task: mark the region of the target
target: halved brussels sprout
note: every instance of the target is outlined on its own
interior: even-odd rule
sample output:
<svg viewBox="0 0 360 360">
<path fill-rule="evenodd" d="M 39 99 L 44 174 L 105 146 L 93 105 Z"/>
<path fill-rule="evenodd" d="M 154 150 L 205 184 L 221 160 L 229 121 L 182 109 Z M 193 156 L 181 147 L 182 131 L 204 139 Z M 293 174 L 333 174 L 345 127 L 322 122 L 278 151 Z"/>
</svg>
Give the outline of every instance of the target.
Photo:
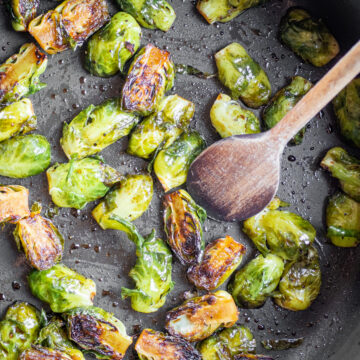
<svg viewBox="0 0 360 360">
<path fill-rule="evenodd" d="M 333 101 L 334 109 L 339 122 L 340 130 L 342 135 L 348 140 L 358 147 L 360 147 L 360 78 L 356 78 L 350 83 L 337 95 Z"/>
<path fill-rule="evenodd" d="M 149 329 L 144 329 L 140 335 L 135 345 L 135 349 L 138 355 L 140 360 L 161 360 L 165 359 L 178 360 L 200 360 L 202 359 L 199 353 L 188 343 L 180 337 L 170 336 L 160 332 Z"/>
<path fill-rule="evenodd" d="M 32 294 L 50 305 L 51 310 L 56 313 L 61 313 L 79 306 L 89 306 L 93 304 L 92 301 L 96 293 L 96 284 L 90 279 L 88 279 L 62 264 L 58 264 L 47 270 L 37 271 L 39 270 L 33 270 L 28 277 L 29 286 Z"/>
<path fill-rule="evenodd" d="M 210 113 L 211 123 L 222 138 L 224 138 L 235 135 L 249 134 L 261 132 L 260 123 L 255 114 L 251 111 L 241 107 L 239 103 L 233 100 L 227 95 L 223 94 L 219 94 L 211 109 Z"/>
<path fill-rule="evenodd" d="M 89 202 L 94 201 L 106 195 L 110 187 L 121 180 L 121 175 L 114 169 L 108 165 L 104 164 L 102 160 L 90 157 L 79 160 L 72 160 L 68 163 L 56 164 L 47 170 L 47 174 L 49 189 L 49 193 L 52 197 L 52 201 L 59 207 L 70 207 L 78 209 L 82 209 Z"/>
<path fill-rule="evenodd" d="M 185 190 L 181 189 L 164 196 L 164 229 L 167 236 L 167 241 L 172 250 L 183 265 L 198 263 L 202 260 L 205 245 L 203 238 L 202 224 L 206 219 L 207 215 L 205 210 L 196 204 L 189 194 Z"/>
<path fill-rule="evenodd" d="M 117 2 L 122 9 L 136 18 L 136 19 L 143 27 L 151 29 L 159 29 L 166 32 L 170 29 L 176 17 L 175 11 L 167 1 L 163 0 L 117 0 Z"/>
<path fill-rule="evenodd" d="M 39 174 L 47 169 L 51 161 L 51 146 L 44 136 L 36 134 L 32 134 L 28 135 L 20 135 L 6 140 L 0 143 L 0 175 L 3 176 L 15 178 L 25 178 Z"/>
<path fill-rule="evenodd" d="M 124 70 L 125 63 L 136 53 L 140 45 L 141 33 L 141 29 L 139 25 L 131 15 L 124 12 L 119 12 L 112 17 L 111 21 L 90 38 L 85 53 L 85 67 L 91 74 L 102 77 L 107 77 L 112 76 L 119 72 Z"/>
<path fill-rule="evenodd" d="M 38 49 L 34 43 L 26 43 L 20 48 L 19 53 L 13 55 L 0 65 L 0 104 L 13 102 L 19 100 L 24 97 L 37 92 L 46 86 L 46 84 L 40 82 L 39 77 L 45 70 L 47 66 L 47 56 Z"/>
<path fill-rule="evenodd" d="M 160 151 L 157 155 L 154 162 L 154 171 L 158 179 L 166 192 L 185 183 L 187 178 L 187 174 L 190 166 L 193 161 L 205 148 L 205 141 L 197 131 L 191 131 L 183 133 L 168 147 Z"/>
<path fill-rule="evenodd" d="M 349 155 L 343 148 L 339 147 L 334 147 L 328 151 L 326 155 L 322 161 L 320 165 L 325 169 L 331 172 L 331 175 L 339 180 L 340 186 L 343 191 L 352 198 L 360 203 L 360 160 L 354 157 Z"/>
<path fill-rule="evenodd" d="M 200 13 L 210 25 L 215 22 L 227 22 L 233 19 L 240 14 L 249 8 L 257 6 L 262 4 L 266 2 L 266 0 L 199 0 L 197 4 L 197 8 Z"/>
<path fill-rule="evenodd" d="M 25 302 L 17 302 L 10 306 L 7 311 L 4 318 L 0 323 L 0 358 L 4 360 L 17 360 L 21 352 L 30 347 L 37 337 L 40 329 L 40 312 L 33 306 Z"/>
<path fill-rule="evenodd" d="M 307 309 L 319 294 L 321 285 L 321 272 L 317 250 L 312 246 L 310 246 L 306 254 L 302 255 L 299 260 L 292 262 L 288 262 L 285 267 L 279 286 L 279 291 L 273 296 L 277 305 L 290 310 L 295 311 L 299 311 Z"/>
<path fill-rule="evenodd" d="M 263 112 L 263 119 L 268 129 L 274 127 L 277 123 L 281 121 L 282 119 L 312 87 L 312 83 L 304 78 L 299 76 L 294 76 L 290 84 L 278 91 L 265 108 Z M 297 145 L 301 143 L 303 139 L 305 132 L 306 128 L 302 128 L 293 138 L 291 142 Z"/>
<path fill-rule="evenodd" d="M 121 101 L 123 109 L 134 112 L 142 116 L 149 115 L 157 110 L 163 97 L 173 86 L 175 74 L 174 69 L 174 65 L 171 60 L 169 52 L 160 49 L 151 44 L 149 44 L 140 50 L 134 59 L 129 69 L 127 77 L 122 89 L 122 94 Z"/>
<path fill-rule="evenodd" d="M 137 175 L 129 175 L 124 178 L 116 188 L 112 189 L 92 212 L 92 215 L 101 227 L 103 229 L 112 229 L 126 231 L 120 223 L 111 219 L 111 217 L 116 216 L 127 221 L 132 221 L 140 217 L 148 208 L 151 202 L 153 195 L 153 181 L 151 176 L 147 174 L 141 174 Z"/>
<path fill-rule="evenodd" d="M 29 190 L 26 188 L 19 185 L 8 185 L 6 186 L 0 186 L 0 224 L 4 222 L 13 222 L 15 223 L 19 220 L 30 215 L 30 212 L 28 204 Z"/>
<path fill-rule="evenodd" d="M 356 247 L 360 242 L 360 203 L 355 201 L 345 194 L 339 192 L 330 198 L 326 211 L 327 235 L 333 244 L 340 247 Z"/>
<path fill-rule="evenodd" d="M 220 51 L 215 54 L 215 58 L 218 71 L 218 75 L 221 82 L 231 91 L 232 97 L 236 99 L 239 98 L 248 106 L 253 108 L 257 108 L 267 103 L 271 94 L 271 86 L 268 78 L 265 72 L 256 61 L 251 58 L 243 47 L 237 43 L 232 43 Z"/>
<path fill-rule="evenodd" d="M 280 28 L 280 36 L 285 45 L 289 47 L 295 53 L 306 61 L 318 67 L 324 66 L 334 58 L 339 52 L 339 44 L 321 20 L 316 20 L 305 10 L 297 8 L 291 8 L 281 21 Z"/>
<path fill-rule="evenodd" d="M 259 255 L 254 259 L 250 261 L 247 265 L 236 273 L 233 281 L 229 284 L 228 289 L 239 306 L 247 308 L 257 308 L 262 306 L 270 295 L 277 287 L 284 269 L 284 261 L 279 257 L 273 254 L 269 254 L 265 256 Z"/>
<path fill-rule="evenodd" d="M 187 272 L 187 276 L 190 282 L 194 284 L 197 288 L 209 291 L 214 290 L 220 286 L 225 282 L 241 263 L 242 257 L 246 250 L 244 246 L 236 241 L 231 236 L 227 236 L 224 238 L 220 238 L 207 245 L 204 253 L 204 257 L 201 263 L 190 267 Z"/>
<path fill-rule="evenodd" d="M 91 105 L 79 113 L 69 124 L 65 123 L 63 130 L 63 135 L 60 141 L 62 148 L 69 159 L 74 158 L 81 158 L 98 153 L 105 148 L 125 136 L 129 134 L 132 129 L 140 120 L 138 116 L 122 111 L 119 99 L 110 99 L 97 106 Z"/>
<path fill-rule="evenodd" d="M 19 220 L 13 234 L 18 248 L 19 250 L 23 249 L 26 257 L 32 266 L 38 270 L 45 270 L 50 268 L 61 259 L 63 251 L 64 239 L 58 230 L 50 220 L 44 218 L 40 215 L 41 207 L 39 210 L 30 214 L 30 216 Z"/>
<path fill-rule="evenodd" d="M 67 354 L 57 350 L 50 349 L 45 347 L 32 345 L 32 347 L 26 350 L 19 356 L 19 360 L 72 360 L 72 358 Z"/>
<path fill-rule="evenodd" d="M 243 353 L 253 353 L 256 349 L 256 342 L 250 330 L 247 327 L 236 325 L 234 327 L 223 330 L 202 341 L 197 347 L 201 355 L 203 360 L 232 360 L 234 356 Z"/>
<path fill-rule="evenodd" d="M 65 314 L 69 338 L 82 348 L 99 359 L 113 359 L 122 360 L 128 348 L 132 342 L 132 338 L 126 334 L 126 329 L 123 323 L 110 313 L 100 308 L 91 306 L 89 307 L 81 307 L 73 309 Z"/>
<path fill-rule="evenodd" d="M 171 95 L 166 97 L 161 101 L 157 112 L 145 118 L 135 129 L 131 134 L 127 152 L 132 155 L 138 156 L 146 159 L 150 158 L 159 147 L 167 147 L 171 145 L 180 134 L 188 128 L 195 111 L 195 105 L 191 102 L 177 95 Z"/>
<path fill-rule="evenodd" d="M 190 299 L 186 301 L 180 306 L 167 313 L 165 328 L 171 335 L 183 337 L 188 341 L 193 342 L 202 340 L 210 336 L 220 327 L 232 327 L 238 319 L 238 311 L 233 298 L 230 294 L 225 291 L 216 291 L 218 292 L 208 294 Z"/>
<path fill-rule="evenodd" d="M 281 257 L 285 260 L 296 260 L 307 248 L 314 240 L 316 235 L 316 231 L 310 223 L 297 214 L 286 211 L 276 210 L 282 206 L 288 205 L 280 201 L 279 199 L 275 198 L 268 207 L 258 214 L 244 221 L 243 226 L 243 230 L 250 238 L 254 243 L 260 252 L 265 255 L 271 252 Z"/>
<path fill-rule="evenodd" d="M 8 0 L 8 7 L 9 7 L 12 20 L 12 26 L 15 31 L 27 31 L 28 26 L 31 20 L 35 18 L 37 10 L 40 4 L 40 0 Z"/>
</svg>

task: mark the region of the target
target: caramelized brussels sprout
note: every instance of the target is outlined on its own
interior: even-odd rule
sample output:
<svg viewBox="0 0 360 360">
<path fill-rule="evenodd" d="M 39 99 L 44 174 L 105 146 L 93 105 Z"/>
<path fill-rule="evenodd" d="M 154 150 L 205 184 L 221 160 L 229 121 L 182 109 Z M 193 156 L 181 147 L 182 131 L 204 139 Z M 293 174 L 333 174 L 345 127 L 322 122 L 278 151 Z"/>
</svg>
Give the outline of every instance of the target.
<svg viewBox="0 0 360 360">
<path fill-rule="evenodd" d="M 218 75 L 221 82 L 231 91 L 232 97 L 236 99 L 239 98 L 248 106 L 253 108 L 257 108 L 267 103 L 271 94 L 271 86 L 267 75 L 257 62 L 252 59 L 241 45 L 237 43 L 232 43 L 220 51 L 215 54 L 215 59 L 219 74 Z"/>
<path fill-rule="evenodd" d="M 334 109 L 339 123 L 341 134 L 348 140 L 358 147 L 360 147 L 360 78 L 356 78 L 350 83 L 337 95 L 333 101 Z"/>
<path fill-rule="evenodd" d="M 150 204 L 153 196 L 153 181 L 151 176 L 147 174 L 140 174 L 138 175 L 130 175 L 123 179 L 120 184 L 109 192 L 106 196 L 92 212 L 93 217 L 103 229 L 112 229 L 125 231 L 122 225 L 116 221 L 111 220 L 111 216 L 117 216 L 127 221 L 132 221 L 138 218 L 146 211 Z"/>
<path fill-rule="evenodd" d="M 220 286 L 225 282 L 241 263 L 243 254 L 246 252 L 245 247 L 241 244 L 237 242 L 230 236 L 226 236 L 225 238 L 220 238 L 209 244 L 207 246 L 204 253 L 204 257 L 201 263 L 190 267 L 187 272 L 187 276 L 190 282 L 194 284 L 197 288 L 209 291 L 214 290 Z"/>
<path fill-rule="evenodd" d="M 166 300 L 166 295 L 173 289 L 173 283 L 171 279 L 172 263 L 172 256 L 170 251 L 164 241 L 155 237 L 155 233 L 154 229 L 147 237 L 142 237 L 133 224 L 126 220 L 114 215 L 109 219 L 118 222 L 119 226 L 126 232 L 129 238 L 136 246 L 136 250 L 137 260 L 135 266 L 131 269 L 129 276 L 135 281 L 135 289 L 122 288 L 122 298 L 131 298 L 131 302 L 132 308 L 136 311 L 144 313 L 150 313 L 156 311 L 163 306 Z"/>
<path fill-rule="evenodd" d="M 295 53 L 306 61 L 318 67 L 324 66 L 334 58 L 339 52 L 339 44 L 321 20 L 316 20 L 305 10 L 297 8 L 291 8 L 281 21 L 280 28 L 280 36 L 285 45 L 289 47 Z"/>
<path fill-rule="evenodd" d="M 236 325 L 231 328 L 225 329 L 202 341 L 197 347 L 201 355 L 203 360 L 232 360 L 234 356 L 243 353 L 253 353 L 256 349 L 256 341 L 253 336 L 253 335 L 249 329 L 243 326 Z"/>
<path fill-rule="evenodd" d="M 121 100 L 123 109 L 137 113 L 142 116 L 147 116 L 154 112 L 158 109 L 160 103 L 166 92 L 172 88 L 175 74 L 174 69 L 174 65 L 170 58 L 170 53 L 166 51 L 158 49 L 153 44 L 149 44 L 140 50 L 134 59 L 131 65 L 124 85 L 122 89 L 122 95 Z"/>
<path fill-rule="evenodd" d="M 30 212 L 28 204 L 29 190 L 26 188 L 19 185 L 7 185 L 5 186 L 0 186 L 0 224 L 4 222 L 13 222 L 15 223 L 19 220 L 30 215 Z"/>
<path fill-rule="evenodd" d="M 72 358 L 68 355 L 67 354 L 60 351 L 44 347 L 31 345 L 33 346 L 32 347 L 26 350 L 20 355 L 19 360 L 72 360 Z"/>
<path fill-rule="evenodd" d="M 166 97 L 161 101 L 157 112 L 145 118 L 135 129 L 131 134 L 127 152 L 132 155 L 138 156 L 146 159 L 150 158 L 159 147 L 169 147 L 179 135 L 188 128 L 195 111 L 195 105 L 191 102 L 177 95 L 172 95 Z"/>
<path fill-rule="evenodd" d="M 21 352 L 30 347 L 32 343 L 36 340 L 40 327 L 40 312 L 33 306 L 24 302 L 17 302 L 10 306 L 7 311 L 4 318 L 0 323 L 0 358 L 6 360 L 17 360 Z"/>
<path fill-rule="evenodd" d="M 13 234 L 19 250 L 23 249 L 26 257 L 32 266 L 38 270 L 45 270 L 50 268 L 62 258 L 64 239 L 58 230 L 50 220 L 44 218 L 40 215 L 41 207 L 39 210 L 30 214 L 30 216 L 19 220 Z"/>
<path fill-rule="evenodd" d="M 31 20 L 35 18 L 37 10 L 40 4 L 40 0 L 8 0 L 8 5 L 10 12 L 12 20 L 12 26 L 15 31 L 27 31 L 28 26 Z"/>
<path fill-rule="evenodd" d="M 45 87 L 47 85 L 40 82 L 39 77 L 45 70 L 47 66 L 47 56 L 38 49 L 34 43 L 26 43 L 20 48 L 19 53 L 13 55 L 0 65 L 0 104 L 9 103 L 19 100 L 24 97 L 35 93 Z"/>
<path fill-rule="evenodd" d="M 132 16 L 124 12 L 119 12 L 112 17 L 111 21 L 90 38 L 85 54 L 85 67 L 91 74 L 102 77 L 107 77 L 112 76 L 124 69 L 125 64 L 136 52 L 140 46 L 141 32 L 140 26 Z"/>
<path fill-rule="evenodd" d="M 220 327 L 232 327 L 238 319 L 238 311 L 233 298 L 230 294 L 225 291 L 217 291 L 217 292 L 204 295 L 200 297 L 196 297 L 186 301 L 180 306 L 167 313 L 165 329 L 172 335 L 180 336 L 188 341 L 193 342 L 202 340 L 210 336 Z"/>
<path fill-rule="evenodd" d="M 164 227 L 167 237 L 167 241 L 172 250 L 183 265 L 198 263 L 202 260 L 205 245 L 203 239 L 202 223 L 206 220 L 207 215 L 205 210 L 196 204 L 189 194 L 184 190 L 180 189 L 180 190 L 165 195 L 164 200 Z"/>
<path fill-rule="evenodd" d="M 135 345 L 135 349 L 138 355 L 141 360 L 161 360 L 165 359 L 178 360 L 200 360 L 202 359 L 199 353 L 188 343 L 180 337 L 170 336 L 160 332 L 149 329 L 144 329 L 140 335 Z"/>
<path fill-rule="evenodd" d="M 183 133 L 168 147 L 160 151 L 157 155 L 154 162 L 154 171 L 158 179 L 166 192 L 185 183 L 187 178 L 187 174 L 192 161 L 205 149 L 205 141 L 197 131 L 190 131 Z"/>
<path fill-rule="evenodd" d="M 92 301 L 96 293 L 96 284 L 90 279 L 88 279 L 62 264 L 58 264 L 47 270 L 38 271 L 33 269 L 28 278 L 29 285 L 31 292 L 41 300 L 49 304 L 52 311 L 56 313 L 61 313 L 79 306 L 88 306 L 92 305 Z"/>
<path fill-rule="evenodd" d="M 334 147 L 328 151 L 326 155 L 322 161 L 320 165 L 325 169 L 331 172 L 331 175 L 339 180 L 340 186 L 344 192 L 356 201 L 360 202 L 360 160 L 354 157 L 349 155 L 343 148 L 339 147 Z"/>
<path fill-rule="evenodd" d="M 239 306 L 247 308 L 257 308 L 262 306 L 266 300 L 277 287 L 284 269 L 284 261 L 279 257 L 269 253 L 266 257 L 260 255 L 251 261 L 243 268 L 236 273 L 233 281 L 229 284 L 228 289 Z"/>
<path fill-rule="evenodd" d="M 69 159 L 74 158 L 81 158 L 98 153 L 105 148 L 125 136 L 129 134 L 132 129 L 139 121 L 139 117 L 130 113 L 124 112 L 121 108 L 120 103 L 118 99 L 110 99 L 97 106 L 91 105 L 82 111 L 68 124 L 64 123 L 63 135 L 60 141 L 62 148 Z"/>
<path fill-rule="evenodd" d="M 243 225 L 243 230 L 250 238 L 254 243 L 260 252 L 265 255 L 271 252 L 281 257 L 285 260 L 296 260 L 300 255 L 314 240 L 316 235 L 316 231 L 310 223 L 299 215 L 286 211 L 277 210 L 280 206 L 288 205 L 275 198 L 270 205 L 261 212 L 245 221 Z"/>
<path fill-rule="evenodd" d="M 210 113 L 211 123 L 222 138 L 224 138 L 235 135 L 249 134 L 261 132 L 259 120 L 252 111 L 242 108 L 238 102 L 233 100 L 227 95 L 223 94 L 219 94 L 211 109 Z"/>
<path fill-rule="evenodd" d="M 215 22 L 222 22 L 224 23 L 230 21 L 243 12 L 248 9 L 262 4 L 266 2 L 266 0 L 199 0 L 197 4 L 197 8 L 200 13 L 210 25 Z"/>
<path fill-rule="evenodd" d="M 340 247 L 356 247 L 360 242 L 360 203 L 355 201 L 345 194 L 339 192 L 330 198 L 326 211 L 327 235 L 333 244 Z"/>
<path fill-rule="evenodd" d="M 171 6 L 166 0 L 117 0 L 117 2 L 122 9 L 136 18 L 136 19 L 143 27 L 151 29 L 159 29 L 165 32 L 169 30 L 175 20 L 176 16 L 174 9 Z"/>
<path fill-rule="evenodd" d="M 69 338 L 82 348 L 95 356 L 99 359 L 113 359 L 122 360 L 128 348 L 132 342 L 132 338 L 126 334 L 126 329 L 122 322 L 110 313 L 100 308 L 91 306 L 89 307 L 81 307 L 73 309 L 65 315 Z"/>
<path fill-rule="evenodd" d="M 279 289 L 274 297 L 276 304 L 289 310 L 295 311 L 299 311 L 307 309 L 319 294 L 321 285 L 321 272 L 317 250 L 312 246 L 310 246 L 306 254 L 302 255 L 299 260 L 292 262 L 288 262 L 285 267 L 283 275 L 279 284 Z"/>
<path fill-rule="evenodd" d="M 47 169 L 51 161 L 51 146 L 45 137 L 37 134 L 32 134 L 28 135 L 20 135 L 6 140 L 0 143 L 0 175 L 3 176 L 15 178 L 25 178 L 39 174 Z"/>
<path fill-rule="evenodd" d="M 88 202 L 94 201 L 106 195 L 110 187 L 121 180 L 121 175 L 114 169 L 97 158 L 85 158 L 80 160 L 72 160 L 68 163 L 60 164 L 56 164 L 47 170 L 47 175 L 50 194 L 54 203 L 60 207 L 70 207 L 78 209 L 82 209 Z"/>
<path fill-rule="evenodd" d="M 304 78 L 299 76 L 294 76 L 290 84 L 279 91 L 275 95 L 270 102 L 266 107 L 263 112 L 263 119 L 268 129 L 275 126 L 296 104 L 312 87 L 312 83 Z M 305 132 L 305 127 L 296 134 L 292 140 L 292 141 L 296 146 L 302 142 Z"/>
</svg>

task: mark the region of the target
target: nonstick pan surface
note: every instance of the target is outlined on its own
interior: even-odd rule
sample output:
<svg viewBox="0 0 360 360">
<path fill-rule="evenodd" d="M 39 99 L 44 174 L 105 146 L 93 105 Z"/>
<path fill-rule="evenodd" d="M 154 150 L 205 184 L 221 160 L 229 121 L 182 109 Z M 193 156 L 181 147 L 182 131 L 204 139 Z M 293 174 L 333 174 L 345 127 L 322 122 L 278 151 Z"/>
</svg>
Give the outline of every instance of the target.
<svg viewBox="0 0 360 360">
<path fill-rule="evenodd" d="M 282 160 L 281 184 L 278 195 L 284 200 L 291 203 L 290 210 L 298 213 L 312 223 L 318 231 L 316 245 L 320 254 L 323 283 L 320 295 L 309 310 L 295 313 L 276 307 L 270 299 L 263 308 L 252 310 L 240 309 L 240 321 L 252 330 L 258 342 L 258 353 L 267 353 L 261 346 L 260 339 L 305 337 L 303 345 L 296 349 L 271 353 L 275 358 L 286 360 L 360 359 L 360 249 L 343 249 L 332 246 L 325 238 L 324 212 L 327 197 L 336 190 L 336 182 L 318 166 L 327 149 L 337 145 L 343 146 L 359 157 L 359 151 L 346 145 L 339 135 L 332 108 L 328 106 L 309 124 L 303 144 L 286 148 Z M 241 43 L 266 71 L 272 84 L 273 94 L 287 83 L 293 75 L 302 75 L 315 83 L 332 65 L 319 69 L 304 63 L 278 41 L 278 23 L 290 6 L 303 6 L 315 15 L 323 18 L 338 39 L 344 53 L 360 36 L 360 0 L 309 1 L 271 0 L 264 6 L 251 9 L 227 24 L 208 25 L 195 9 L 195 1 L 172 0 L 177 16 L 175 26 L 167 33 L 144 29 L 142 44 L 152 43 L 170 51 L 176 63 L 188 64 L 209 72 L 216 72 L 213 53 L 234 41 Z M 128 300 L 120 300 L 121 286 L 133 286 L 128 274 L 135 261 L 135 248 L 122 232 L 100 229 L 90 214 L 96 203 L 90 203 L 82 212 L 63 208 L 53 220 L 63 234 L 66 240 L 63 262 L 96 282 L 98 288 L 95 304 L 113 313 L 124 322 L 130 335 L 138 333 L 141 328 L 163 329 L 166 311 L 182 303 L 184 291 L 194 290 L 185 277 L 185 270 L 174 257 L 173 279 L 176 284 L 165 305 L 156 313 L 146 315 L 133 311 Z M 123 79 L 119 75 L 106 80 L 92 76 L 82 68 L 84 47 L 74 52 L 68 51 L 49 57 L 49 65 L 41 79 L 48 84 L 46 88 L 31 96 L 38 119 L 38 132 L 46 136 L 52 145 L 52 162 L 65 162 L 66 158 L 59 144 L 63 123 L 70 120 L 88 105 L 100 103 L 107 98 L 119 96 Z M 44 306 L 30 294 L 26 278 L 30 268 L 17 249 L 12 236 L 13 226 L 7 226 L 0 234 L 0 301 L 0 315 L 14 300 L 24 300 L 39 306 Z M 210 124 L 209 110 L 219 92 L 227 92 L 216 79 L 204 80 L 186 75 L 179 75 L 172 91 L 196 103 L 196 115 L 192 125 L 206 138 L 208 146 L 220 138 Z M 125 174 L 146 170 L 146 161 L 126 155 L 127 139 L 123 139 L 101 152 L 106 162 Z M 30 35 L 13 32 L 4 3 L 0 0 L 0 61 L 2 62 L 18 50 L 22 44 L 31 40 Z M 247 246 L 247 252 L 243 265 L 256 254 L 255 248 L 242 232 L 240 223 L 222 223 L 208 219 L 205 224 L 205 238 L 207 242 L 229 234 Z M 148 211 L 135 222 L 141 233 L 148 234 L 155 227 L 158 235 L 164 238 L 161 209 L 163 194 L 160 184 L 156 181 L 154 198 Z M 44 173 L 27 179 L 19 180 L 0 177 L 0 184 L 20 184 L 30 189 L 30 202 L 40 201 L 45 209 L 53 207 L 47 189 L 46 175 Z M 42 1 L 44 9 L 56 7 L 57 1 Z M 108 0 L 112 14 L 120 9 Z M 126 359 L 136 358 L 133 350 L 129 350 Z"/>
</svg>

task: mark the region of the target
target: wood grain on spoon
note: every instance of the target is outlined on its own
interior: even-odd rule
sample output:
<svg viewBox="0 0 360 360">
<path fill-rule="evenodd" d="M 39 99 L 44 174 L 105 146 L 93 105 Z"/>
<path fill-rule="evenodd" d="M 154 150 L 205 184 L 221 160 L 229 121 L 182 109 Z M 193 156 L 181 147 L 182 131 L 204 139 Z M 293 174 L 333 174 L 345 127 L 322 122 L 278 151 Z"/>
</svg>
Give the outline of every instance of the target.
<svg viewBox="0 0 360 360">
<path fill-rule="evenodd" d="M 226 221 L 243 220 L 256 214 L 266 207 L 277 192 L 280 176 L 280 157 L 288 141 L 301 129 L 343 89 L 360 71 L 360 40 L 295 106 L 276 126 L 269 131 L 257 134 L 235 136 L 220 140 L 202 152 L 192 164 L 188 173 L 187 188 L 197 203 L 205 208 L 210 216 L 217 219 Z"/>
</svg>

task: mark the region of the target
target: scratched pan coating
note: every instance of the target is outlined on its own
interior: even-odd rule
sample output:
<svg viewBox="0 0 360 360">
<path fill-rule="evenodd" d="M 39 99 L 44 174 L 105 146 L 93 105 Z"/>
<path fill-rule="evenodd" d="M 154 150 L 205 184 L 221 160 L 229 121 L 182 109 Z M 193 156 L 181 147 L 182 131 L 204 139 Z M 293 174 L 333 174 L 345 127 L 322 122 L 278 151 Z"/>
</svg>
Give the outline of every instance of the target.
<svg viewBox="0 0 360 360">
<path fill-rule="evenodd" d="M 327 173 L 319 169 L 319 162 L 326 150 L 335 145 L 346 146 L 338 135 L 332 108 L 328 106 L 322 113 L 310 122 L 303 144 L 295 147 L 287 147 L 283 156 L 279 197 L 291 203 L 291 209 L 311 221 L 317 230 L 317 246 L 320 252 L 323 283 L 321 294 L 309 310 L 295 313 L 275 307 L 270 299 L 262 309 L 240 311 L 240 321 L 250 328 L 258 341 L 258 353 L 266 353 L 259 343 L 266 338 L 305 337 L 304 344 L 298 348 L 271 354 L 283 360 L 359 359 L 360 311 L 360 249 L 340 249 L 329 244 L 324 235 L 324 208 L 327 196 L 335 191 L 336 185 Z M 278 24 L 288 7 L 296 5 L 304 6 L 317 16 L 322 16 L 340 42 L 343 53 L 360 35 L 360 4 L 358 0 L 321 0 L 313 1 L 271 0 L 264 6 L 250 10 L 226 24 L 208 25 L 196 11 L 194 1 L 174 0 L 172 4 L 177 14 L 175 25 L 168 33 L 143 29 L 142 44 L 151 43 L 170 51 L 176 63 L 186 63 L 210 72 L 215 71 L 214 53 L 233 41 L 240 42 L 268 73 L 274 93 L 288 82 L 292 75 L 300 75 L 316 82 L 329 67 L 318 69 L 304 63 L 277 40 Z M 135 262 L 135 247 L 121 232 L 100 229 L 90 215 L 96 203 L 92 203 L 80 212 L 63 208 L 53 220 L 63 234 L 66 240 L 63 262 L 96 282 L 98 288 L 95 304 L 113 313 L 123 321 L 131 335 L 146 327 L 162 330 L 166 311 L 182 302 L 184 292 L 193 289 L 186 279 L 184 269 L 174 256 L 173 280 L 176 284 L 163 307 L 155 314 L 140 314 L 132 310 L 128 300 L 121 300 L 120 291 L 122 286 L 133 286 L 127 274 Z M 97 104 L 110 97 L 119 96 L 123 79 L 118 75 L 109 79 L 96 78 L 87 73 L 82 66 L 84 47 L 74 52 L 68 51 L 49 57 L 49 65 L 41 79 L 48 84 L 47 88 L 31 96 L 38 119 L 38 133 L 46 135 L 52 146 L 52 161 L 65 162 L 66 158 L 59 144 L 63 122 L 68 121 L 90 104 Z M 40 302 L 30 295 L 26 279 L 30 268 L 16 249 L 11 226 L 6 226 L 0 235 L 0 291 L 6 298 L 0 301 L 0 315 L 15 300 L 24 300 L 40 306 Z M 193 125 L 206 139 L 208 145 L 220 138 L 210 124 L 209 109 L 220 91 L 226 92 L 217 79 L 203 80 L 180 74 L 172 91 L 196 103 L 196 114 Z M 21 45 L 31 39 L 29 35 L 13 32 L 4 3 L 0 1 L 0 62 L 15 53 Z M 146 161 L 125 155 L 127 139 L 123 139 L 106 149 L 101 154 L 109 164 L 123 173 L 132 173 L 145 169 Z M 204 237 L 207 242 L 226 235 L 232 236 L 247 246 L 247 252 L 243 264 L 255 255 L 254 247 L 242 233 L 238 223 L 222 223 L 206 220 Z M 135 222 L 142 234 L 148 234 L 153 227 L 164 238 L 161 209 L 163 193 L 160 184 L 156 181 L 154 198 L 148 211 Z M 30 189 L 30 201 L 41 201 L 45 209 L 52 206 L 47 190 L 46 177 L 44 173 L 24 180 L 0 178 L 0 183 L 24 185 Z M 57 1 L 43 1 L 47 8 L 56 7 Z M 12 281 L 22 284 L 20 290 L 13 290 Z M 133 350 L 129 350 L 126 359 L 135 358 Z M 114 13 L 119 9 L 111 2 L 110 9 Z M 296 157 L 295 161 L 287 160 L 290 155 Z"/>
</svg>

